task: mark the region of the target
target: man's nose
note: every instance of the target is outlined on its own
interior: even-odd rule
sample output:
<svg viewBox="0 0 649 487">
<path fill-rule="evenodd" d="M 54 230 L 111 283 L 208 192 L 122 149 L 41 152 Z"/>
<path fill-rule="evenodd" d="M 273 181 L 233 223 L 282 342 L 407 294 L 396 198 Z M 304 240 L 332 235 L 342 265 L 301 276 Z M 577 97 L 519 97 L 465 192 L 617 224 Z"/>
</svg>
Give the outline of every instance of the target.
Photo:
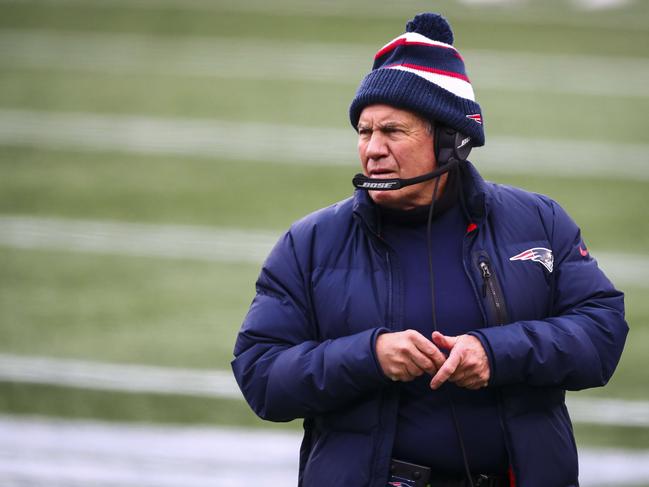
<svg viewBox="0 0 649 487">
<path fill-rule="evenodd" d="M 374 131 L 370 137 L 365 150 L 367 157 L 371 159 L 379 159 L 388 155 L 388 151 L 387 142 L 384 135 L 379 131 Z"/>
</svg>

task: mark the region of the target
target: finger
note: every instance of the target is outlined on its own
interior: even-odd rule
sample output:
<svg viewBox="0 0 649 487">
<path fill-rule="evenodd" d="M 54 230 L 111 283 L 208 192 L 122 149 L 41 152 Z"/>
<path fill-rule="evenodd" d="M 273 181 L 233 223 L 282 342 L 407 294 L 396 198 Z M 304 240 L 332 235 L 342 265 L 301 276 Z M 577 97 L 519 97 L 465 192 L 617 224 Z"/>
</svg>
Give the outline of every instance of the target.
<svg viewBox="0 0 649 487">
<path fill-rule="evenodd" d="M 426 372 L 420 368 L 413 362 L 406 357 L 402 357 L 399 361 L 392 364 L 389 375 L 387 374 L 392 380 L 403 381 L 405 382 L 413 380 Z"/>
<path fill-rule="evenodd" d="M 416 364 L 412 363 L 405 364 L 405 368 L 406 374 L 405 372 L 403 381 L 408 381 L 413 380 L 417 377 L 421 376 L 424 372 L 424 370 L 420 369 Z"/>
<path fill-rule="evenodd" d="M 455 380 L 451 377 L 448 381 L 452 382 L 459 387 L 468 388 L 472 385 L 481 383 L 480 381 L 476 376 L 472 375 L 464 375 L 459 379 Z"/>
<path fill-rule="evenodd" d="M 457 341 L 458 337 L 454 337 L 446 336 L 439 332 L 435 331 L 432 335 L 432 339 L 434 344 L 441 348 L 445 349 L 450 350 L 454 347 Z"/>
<path fill-rule="evenodd" d="M 442 367 L 447 360 L 447 356 L 438 348 L 433 346 L 433 352 L 427 356 L 432 360 L 434 365 L 435 371 Z"/>
<path fill-rule="evenodd" d="M 462 357 L 458 354 L 454 354 L 452 353 L 441 368 L 437 372 L 431 381 L 430 386 L 433 390 L 437 389 L 445 382 L 449 379 L 449 378 L 455 371 L 459 365 Z"/>
<path fill-rule="evenodd" d="M 470 382 L 470 381 L 464 384 L 457 384 L 459 387 L 463 387 L 470 390 L 476 390 L 487 387 L 487 383 L 485 381 L 481 380 L 476 380 L 478 381 Z"/>
<path fill-rule="evenodd" d="M 465 380 L 468 378 L 475 380 L 480 377 L 479 371 L 476 363 L 472 356 L 468 355 L 460 346 L 456 346 L 452 353 L 460 356 L 461 360 L 459 365 L 449 379 L 450 381 L 455 382 Z"/>
<path fill-rule="evenodd" d="M 422 353 L 420 352 L 415 343 L 418 338 L 425 341 L 424 337 L 414 330 L 408 330 L 401 333 L 401 338 L 398 344 L 395 348 L 395 352 L 391 362 L 400 369 L 406 368 L 411 376 L 419 376 L 428 370 L 432 369 L 433 365 L 432 361 Z"/>
<path fill-rule="evenodd" d="M 408 382 L 413 380 L 417 375 L 421 375 L 422 372 L 417 372 L 417 368 L 413 366 L 408 366 L 405 362 L 397 367 L 394 368 L 394 372 L 391 374 L 391 380 L 396 381 Z"/>
<path fill-rule="evenodd" d="M 448 379 L 449 382 L 455 383 L 459 385 L 461 383 L 475 380 L 475 377 L 471 377 L 469 373 L 462 367 L 458 366 L 455 371 Z"/>
<path fill-rule="evenodd" d="M 430 369 L 429 373 L 433 373 L 441 367 L 446 360 L 446 356 L 429 340 L 422 335 L 418 334 L 413 336 L 413 342 L 419 351 L 420 351 L 427 357 L 431 360 L 434 366 L 434 370 Z"/>
<path fill-rule="evenodd" d="M 410 358 L 414 366 L 415 366 L 422 372 L 420 373 L 426 372 L 432 375 L 436 372 L 438 368 L 435 365 L 431 359 L 415 348 L 410 351 Z"/>
<path fill-rule="evenodd" d="M 476 374 L 470 373 L 464 373 L 457 376 L 451 376 L 447 381 L 454 383 L 457 387 L 469 388 L 469 386 L 476 384 L 480 384 L 484 381 Z"/>
<path fill-rule="evenodd" d="M 394 381 L 409 381 L 423 374 L 423 371 L 421 371 L 417 368 L 413 366 L 411 368 L 403 365 L 396 369 L 396 368 L 392 370 L 396 370 L 386 375 Z"/>
<path fill-rule="evenodd" d="M 405 366 L 401 365 L 397 366 L 398 365 L 392 365 L 386 375 L 389 378 L 394 382 L 401 381 L 405 380 L 408 374 Z"/>
<path fill-rule="evenodd" d="M 478 365 L 472 357 L 462 353 L 461 354 L 457 346 L 455 350 L 462 358 L 460 363 L 453 374 L 448 378 L 449 382 L 452 382 L 461 387 L 466 387 L 468 383 L 479 382 L 483 382 L 485 379 L 484 375 Z"/>
</svg>

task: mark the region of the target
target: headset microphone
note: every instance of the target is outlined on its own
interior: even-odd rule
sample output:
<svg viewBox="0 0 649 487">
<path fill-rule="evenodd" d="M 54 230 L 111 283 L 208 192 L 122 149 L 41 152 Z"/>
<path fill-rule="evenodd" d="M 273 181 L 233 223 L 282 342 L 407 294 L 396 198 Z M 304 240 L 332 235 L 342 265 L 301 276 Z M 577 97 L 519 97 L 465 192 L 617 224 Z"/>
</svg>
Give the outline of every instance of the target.
<svg viewBox="0 0 649 487">
<path fill-rule="evenodd" d="M 354 176 L 352 183 L 356 188 L 383 191 L 400 189 L 404 187 L 430 180 L 439 176 L 449 171 L 458 165 L 459 160 L 452 160 L 440 168 L 420 176 L 405 179 L 395 178 L 370 178 L 359 173 Z"/>
<path fill-rule="evenodd" d="M 438 168 L 432 172 L 411 178 L 404 179 L 398 178 L 370 178 L 360 173 L 356 174 L 353 178 L 352 183 L 356 188 L 363 189 L 381 191 L 397 190 L 401 188 L 430 180 L 440 176 L 455 168 L 461 162 L 466 160 L 472 148 L 471 138 L 462 134 L 454 129 L 444 126 L 436 126 L 434 138 L 435 148 L 435 152 Z"/>
</svg>

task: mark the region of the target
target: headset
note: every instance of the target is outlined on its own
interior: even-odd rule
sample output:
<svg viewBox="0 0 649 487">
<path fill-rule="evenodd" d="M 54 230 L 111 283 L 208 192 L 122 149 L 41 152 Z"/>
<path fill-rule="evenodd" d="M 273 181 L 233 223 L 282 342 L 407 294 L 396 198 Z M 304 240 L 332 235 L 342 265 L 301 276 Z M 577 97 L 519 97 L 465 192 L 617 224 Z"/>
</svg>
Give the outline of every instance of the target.
<svg viewBox="0 0 649 487">
<path fill-rule="evenodd" d="M 469 154 L 472 149 L 472 143 L 471 138 L 452 128 L 442 125 L 436 125 L 434 132 L 434 146 L 435 154 L 438 166 L 442 167 L 454 161 L 463 162 L 467 159 Z"/>
<path fill-rule="evenodd" d="M 446 173 L 466 160 L 473 146 L 471 138 L 450 127 L 436 124 L 434 131 L 434 151 L 438 167 L 433 171 L 416 177 L 404 179 L 398 178 L 370 178 L 360 173 L 356 174 L 353 178 L 352 183 L 356 188 L 362 189 L 383 191 L 396 190 L 433 179 Z"/>
</svg>

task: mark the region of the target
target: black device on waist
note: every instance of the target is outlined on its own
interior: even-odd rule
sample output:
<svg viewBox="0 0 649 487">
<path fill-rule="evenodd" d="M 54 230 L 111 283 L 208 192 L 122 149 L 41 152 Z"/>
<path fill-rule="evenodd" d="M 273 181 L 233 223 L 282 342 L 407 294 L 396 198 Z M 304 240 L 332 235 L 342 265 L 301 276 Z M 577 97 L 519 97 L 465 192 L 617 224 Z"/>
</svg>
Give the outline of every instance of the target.
<svg viewBox="0 0 649 487">
<path fill-rule="evenodd" d="M 428 467 L 398 460 L 392 458 L 390 468 L 390 476 L 388 481 L 388 485 L 407 487 L 466 487 L 470 485 L 477 487 L 509 487 L 509 481 L 505 475 L 476 474 L 472 475 L 470 480 L 465 476 L 458 477 L 441 474 L 433 471 Z"/>
</svg>

